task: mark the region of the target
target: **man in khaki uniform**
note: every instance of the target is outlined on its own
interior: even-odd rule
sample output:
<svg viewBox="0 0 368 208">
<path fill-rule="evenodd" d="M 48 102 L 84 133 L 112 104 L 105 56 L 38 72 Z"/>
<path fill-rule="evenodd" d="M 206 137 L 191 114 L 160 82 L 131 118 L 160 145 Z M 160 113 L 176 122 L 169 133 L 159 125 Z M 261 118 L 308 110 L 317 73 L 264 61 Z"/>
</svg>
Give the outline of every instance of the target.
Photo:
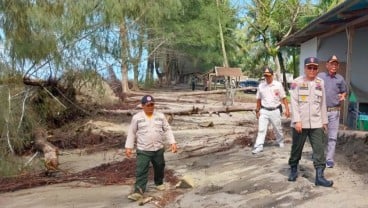
<svg viewBox="0 0 368 208">
<path fill-rule="evenodd" d="M 326 140 L 325 130 L 327 129 L 327 122 L 326 97 L 324 85 L 324 81 L 320 78 L 317 77 L 318 71 L 318 59 L 314 57 L 305 58 L 304 65 L 305 65 L 304 70 L 305 75 L 299 77 L 294 80 L 291 85 L 291 108 L 292 114 L 291 118 L 292 136 L 292 146 L 289 163 L 291 170 L 288 180 L 291 181 L 296 181 L 297 175 L 297 170 L 298 166 L 306 139 L 308 137 L 312 146 L 314 159 L 313 163 L 316 170 L 316 174 L 315 185 L 330 187 L 333 185 L 333 181 L 325 180 L 324 175 L 325 166 L 326 161 L 324 152 Z"/>
<path fill-rule="evenodd" d="M 154 182 L 157 190 L 164 190 L 165 186 L 163 182 L 164 178 L 165 161 L 164 156 L 164 140 L 167 139 L 171 146 L 171 150 L 174 154 L 177 150 L 177 145 L 172 131 L 170 126 L 163 113 L 155 111 L 155 99 L 150 95 L 146 95 L 141 98 L 142 111 L 134 115 L 129 128 L 125 145 L 125 153 L 128 158 L 132 158 L 132 151 L 135 145 L 137 149 L 136 151 L 137 155 L 136 160 L 136 181 L 134 187 L 134 192 L 127 197 L 135 202 L 143 198 L 142 194 L 146 191 L 146 187 L 148 180 L 148 175 L 150 166 L 150 162 L 152 164 L 154 173 Z"/>
</svg>

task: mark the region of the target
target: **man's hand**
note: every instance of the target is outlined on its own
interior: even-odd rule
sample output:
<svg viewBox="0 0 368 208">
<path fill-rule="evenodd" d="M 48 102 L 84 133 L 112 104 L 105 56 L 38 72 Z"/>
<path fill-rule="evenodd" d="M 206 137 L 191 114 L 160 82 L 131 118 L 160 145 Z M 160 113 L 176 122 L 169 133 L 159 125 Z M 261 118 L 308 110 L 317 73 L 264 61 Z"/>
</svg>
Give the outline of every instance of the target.
<svg viewBox="0 0 368 208">
<path fill-rule="evenodd" d="M 288 119 L 290 116 L 290 111 L 287 109 L 286 109 L 284 114 Z"/>
<path fill-rule="evenodd" d="M 323 129 L 326 134 L 328 132 L 328 128 L 327 124 L 323 124 Z"/>
<path fill-rule="evenodd" d="M 256 117 L 258 120 L 260 116 L 260 112 L 258 111 L 256 111 Z"/>
<path fill-rule="evenodd" d="M 302 126 L 301 122 L 295 122 L 294 129 L 295 127 L 296 132 L 301 133 L 302 131 Z"/>
<path fill-rule="evenodd" d="M 342 94 L 338 94 L 339 100 L 340 101 L 344 101 L 346 97 L 346 93 L 340 93 Z"/>
<path fill-rule="evenodd" d="M 132 149 L 130 148 L 126 148 L 125 150 L 125 154 L 127 158 L 131 158 L 132 154 Z"/>
<path fill-rule="evenodd" d="M 171 145 L 171 151 L 172 153 L 176 153 L 177 151 L 177 147 L 176 143 L 172 144 Z"/>
</svg>

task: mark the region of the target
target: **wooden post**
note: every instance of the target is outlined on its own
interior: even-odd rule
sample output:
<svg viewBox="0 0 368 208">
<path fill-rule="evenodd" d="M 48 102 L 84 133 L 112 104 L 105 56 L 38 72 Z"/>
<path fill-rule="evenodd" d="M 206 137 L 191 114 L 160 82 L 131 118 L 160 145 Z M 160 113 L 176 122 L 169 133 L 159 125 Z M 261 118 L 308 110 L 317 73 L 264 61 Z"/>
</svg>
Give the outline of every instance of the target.
<svg viewBox="0 0 368 208">
<path fill-rule="evenodd" d="M 346 34 L 348 42 L 347 53 L 346 72 L 346 75 L 345 80 L 347 84 L 348 91 L 352 90 L 351 89 L 350 80 L 351 80 L 350 75 L 352 68 L 352 62 L 351 64 L 352 58 L 352 50 L 353 42 L 354 30 L 352 27 L 348 27 L 347 29 L 346 27 Z M 347 125 L 347 120 L 349 101 L 349 97 L 348 95 L 344 102 L 343 111 L 343 124 L 346 125 Z"/>
</svg>

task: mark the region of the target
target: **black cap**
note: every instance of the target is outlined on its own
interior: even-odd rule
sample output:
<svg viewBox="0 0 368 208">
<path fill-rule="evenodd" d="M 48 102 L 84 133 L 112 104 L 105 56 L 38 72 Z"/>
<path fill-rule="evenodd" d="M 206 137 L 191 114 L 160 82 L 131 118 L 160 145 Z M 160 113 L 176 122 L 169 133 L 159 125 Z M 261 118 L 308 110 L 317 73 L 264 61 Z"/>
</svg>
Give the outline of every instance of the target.
<svg viewBox="0 0 368 208">
<path fill-rule="evenodd" d="M 270 67 L 266 66 L 263 68 L 263 75 L 268 75 L 269 76 L 273 75 L 273 71 Z"/>
<path fill-rule="evenodd" d="M 328 60 L 327 62 L 329 63 L 334 62 L 338 62 L 339 64 L 339 61 L 336 55 L 332 55 Z"/>
<path fill-rule="evenodd" d="M 148 103 L 154 103 L 155 102 L 153 97 L 150 95 L 147 95 L 143 96 L 141 100 L 141 104 L 144 105 Z"/>
<path fill-rule="evenodd" d="M 315 57 L 309 57 L 304 60 L 304 65 L 308 66 L 309 65 L 314 65 L 318 66 L 319 64 L 319 59 Z"/>
</svg>

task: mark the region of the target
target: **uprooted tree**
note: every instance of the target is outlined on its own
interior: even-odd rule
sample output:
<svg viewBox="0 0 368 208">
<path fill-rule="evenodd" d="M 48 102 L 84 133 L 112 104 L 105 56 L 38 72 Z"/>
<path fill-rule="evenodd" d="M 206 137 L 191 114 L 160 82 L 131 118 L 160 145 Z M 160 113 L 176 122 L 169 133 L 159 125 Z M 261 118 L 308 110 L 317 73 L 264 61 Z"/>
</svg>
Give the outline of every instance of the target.
<svg viewBox="0 0 368 208">
<path fill-rule="evenodd" d="M 58 167 L 58 149 L 48 141 L 48 135 L 47 130 L 59 127 L 66 123 L 76 119 L 93 113 L 93 108 L 100 104 L 91 102 L 92 99 L 97 100 L 107 100 L 92 98 L 93 95 L 87 95 L 80 92 L 88 88 L 99 96 L 104 93 L 99 93 L 94 91 L 112 90 L 102 80 L 98 74 L 82 74 L 75 72 L 73 73 L 67 73 L 60 80 L 51 79 L 43 80 L 39 80 L 24 78 L 20 76 L 2 77 L 0 85 L 0 106 L 0 132 L 2 132 L 0 142 L 0 153 L 3 158 L 10 158 L 10 156 L 19 155 L 29 150 L 43 153 L 45 167 L 49 170 L 56 170 Z M 8 166 L 14 166 L 14 162 L 10 160 Z M 19 169 L 24 168 L 25 164 L 19 164 Z M 6 159 L 1 162 L 6 164 Z M 0 175 L 5 174 L 0 171 Z"/>
</svg>

